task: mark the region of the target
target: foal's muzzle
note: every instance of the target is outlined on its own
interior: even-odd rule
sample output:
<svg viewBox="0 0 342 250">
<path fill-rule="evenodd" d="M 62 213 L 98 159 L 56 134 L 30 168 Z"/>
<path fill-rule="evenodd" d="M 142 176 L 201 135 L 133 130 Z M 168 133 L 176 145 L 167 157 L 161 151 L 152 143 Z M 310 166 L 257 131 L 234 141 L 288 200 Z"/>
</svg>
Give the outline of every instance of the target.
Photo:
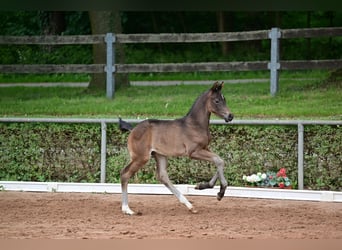
<svg viewBox="0 0 342 250">
<path fill-rule="evenodd" d="M 234 116 L 234 115 L 230 113 L 224 117 L 225 122 L 229 122 L 233 120 Z"/>
</svg>

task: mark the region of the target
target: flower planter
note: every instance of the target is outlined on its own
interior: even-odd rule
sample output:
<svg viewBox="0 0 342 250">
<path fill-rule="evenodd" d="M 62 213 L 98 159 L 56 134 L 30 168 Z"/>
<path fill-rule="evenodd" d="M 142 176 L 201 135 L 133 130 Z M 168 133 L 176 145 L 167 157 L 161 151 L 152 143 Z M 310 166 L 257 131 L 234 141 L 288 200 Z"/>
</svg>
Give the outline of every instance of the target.
<svg viewBox="0 0 342 250">
<path fill-rule="evenodd" d="M 286 186 L 282 188 L 278 187 L 266 186 L 249 186 L 247 185 L 244 187 L 249 188 L 258 188 L 273 189 L 292 189 L 292 186 Z"/>
<path fill-rule="evenodd" d="M 289 178 L 287 177 L 285 168 L 281 168 L 278 172 L 275 172 L 269 171 L 265 173 L 258 172 L 257 174 L 253 174 L 248 176 L 247 175 L 243 175 L 242 179 L 246 182 L 247 182 L 246 186 L 249 187 L 265 188 L 286 189 L 292 189 L 291 182 Z"/>
</svg>

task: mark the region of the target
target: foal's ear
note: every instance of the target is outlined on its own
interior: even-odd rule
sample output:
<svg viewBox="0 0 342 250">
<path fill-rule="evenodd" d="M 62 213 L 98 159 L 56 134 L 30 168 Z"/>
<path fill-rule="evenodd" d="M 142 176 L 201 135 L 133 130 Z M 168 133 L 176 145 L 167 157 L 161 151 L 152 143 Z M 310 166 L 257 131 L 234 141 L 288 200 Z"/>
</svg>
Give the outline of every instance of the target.
<svg viewBox="0 0 342 250">
<path fill-rule="evenodd" d="M 213 92 L 217 92 L 221 91 L 222 88 L 224 83 L 223 82 L 221 83 L 215 82 L 212 87 L 211 89 Z"/>
</svg>

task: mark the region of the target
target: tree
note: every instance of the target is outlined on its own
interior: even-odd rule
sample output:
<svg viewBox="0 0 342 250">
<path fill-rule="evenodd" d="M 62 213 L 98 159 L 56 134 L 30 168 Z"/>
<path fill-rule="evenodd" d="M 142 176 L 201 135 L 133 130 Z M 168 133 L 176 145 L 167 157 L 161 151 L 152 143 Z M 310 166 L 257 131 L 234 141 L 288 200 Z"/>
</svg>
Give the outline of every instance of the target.
<svg viewBox="0 0 342 250">
<path fill-rule="evenodd" d="M 219 11 L 218 10 L 217 15 L 218 31 L 220 32 L 224 32 L 226 31 L 225 26 L 225 16 L 223 11 Z M 228 55 L 228 46 L 229 48 L 228 42 L 221 42 L 221 49 L 222 53 L 224 56 Z"/>
<path fill-rule="evenodd" d="M 122 33 L 121 20 L 120 13 L 117 11 L 89 11 L 89 15 L 91 26 L 91 30 L 92 34 L 105 34 L 109 32 L 116 33 L 114 34 Z M 106 73 L 98 73 L 92 74 L 88 89 L 105 90 L 106 88 Z M 105 43 L 101 44 L 93 44 L 93 60 L 94 64 L 102 64 L 106 63 L 106 47 Z M 122 45 L 116 43 L 115 48 L 115 55 L 116 63 L 124 63 L 125 59 L 124 51 Z M 126 74 L 115 74 L 116 88 L 123 86 L 127 86 L 129 84 L 128 75 Z"/>
<path fill-rule="evenodd" d="M 43 34 L 48 35 L 59 35 L 63 32 L 64 32 L 66 27 L 65 16 L 65 12 L 61 11 L 48 11 L 46 12 L 41 12 L 40 15 L 42 24 Z"/>
</svg>

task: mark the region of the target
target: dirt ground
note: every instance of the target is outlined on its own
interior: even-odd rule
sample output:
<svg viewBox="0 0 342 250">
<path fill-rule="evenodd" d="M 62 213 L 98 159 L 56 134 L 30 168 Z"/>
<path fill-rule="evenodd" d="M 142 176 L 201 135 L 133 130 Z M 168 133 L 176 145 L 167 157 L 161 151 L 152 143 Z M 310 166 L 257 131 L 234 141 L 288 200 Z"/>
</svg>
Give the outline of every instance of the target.
<svg viewBox="0 0 342 250">
<path fill-rule="evenodd" d="M 214 238 L 227 239 L 336 239 L 342 239 L 342 203 L 314 202 L 223 197 L 222 201 L 217 201 L 215 197 L 193 196 L 187 196 L 198 211 L 198 214 L 192 214 L 171 195 L 129 195 L 130 206 L 133 210 L 141 212 L 142 216 L 129 216 L 121 214 L 120 205 L 120 194 L 57 193 L 12 192 L 3 191 L 0 194 L 0 239 L 121 239 L 125 238 L 134 239 L 210 239 Z"/>
</svg>

